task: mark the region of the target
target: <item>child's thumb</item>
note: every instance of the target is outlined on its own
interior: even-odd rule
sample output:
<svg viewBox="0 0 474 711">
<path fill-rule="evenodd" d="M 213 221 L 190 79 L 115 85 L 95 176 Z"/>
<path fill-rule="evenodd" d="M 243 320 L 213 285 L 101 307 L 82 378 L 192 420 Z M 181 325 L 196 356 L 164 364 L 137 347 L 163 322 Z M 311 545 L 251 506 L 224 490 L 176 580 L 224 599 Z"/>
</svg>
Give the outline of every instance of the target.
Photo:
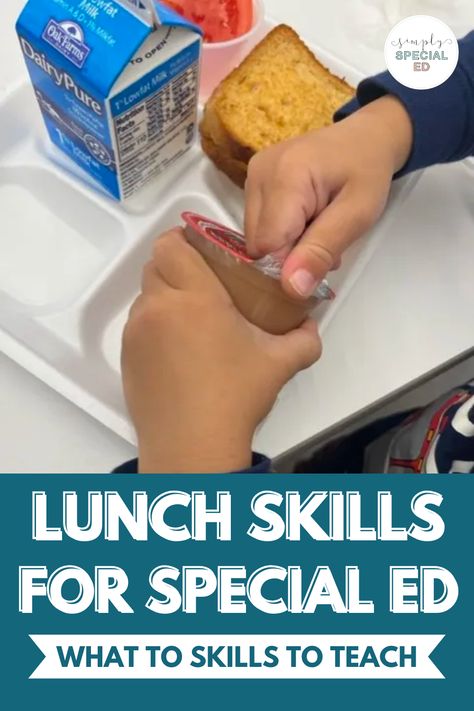
<svg viewBox="0 0 474 711">
<path fill-rule="evenodd" d="M 339 195 L 318 217 L 308 228 L 285 262 L 282 277 L 283 288 L 292 296 L 305 299 L 310 297 L 319 283 L 335 265 L 344 251 L 372 225 L 376 217 L 371 209 L 366 198 L 359 189 L 346 187 Z"/>
</svg>

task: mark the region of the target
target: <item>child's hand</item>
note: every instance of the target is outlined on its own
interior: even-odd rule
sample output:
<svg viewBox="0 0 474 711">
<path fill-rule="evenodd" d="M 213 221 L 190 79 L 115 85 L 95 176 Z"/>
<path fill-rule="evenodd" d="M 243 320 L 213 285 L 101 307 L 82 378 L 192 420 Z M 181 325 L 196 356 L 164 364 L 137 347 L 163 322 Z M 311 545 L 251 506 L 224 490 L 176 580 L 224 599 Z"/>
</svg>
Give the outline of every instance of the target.
<svg viewBox="0 0 474 711">
<path fill-rule="evenodd" d="M 125 395 L 138 435 L 140 472 L 220 472 L 240 470 L 250 466 L 252 440 L 256 427 L 270 411 L 282 386 L 300 370 L 311 366 L 320 357 L 321 347 L 315 323 L 310 321 L 286 336 L 270 336 L 250 324 L 240 315 L 223 286 L 198 253 L 186 241 L 182 230 L 176 229 L 164 235 L 156 242 L 153 257 L 144 269 L 142 293 L 132 307 L 123 342 L 122 365 Z"/>
<path fill-rule="evenodd" d="M 277 251 L 287 257 L 282 276 L 283 286 L 290 295 L 307 298 L 329 270 L 337 267 L 344 250 L 373 225 L 384 211 L 393 176 L 408 160 L 413 140 L 413 128 L 408 114 L 397 98 L 387 96 L 372 103 L 335 125 L 277 145 L 259 153 L 250 162 L 246 191 L 246 234 L 248 250 L 256 257 Z"/>
</svg>

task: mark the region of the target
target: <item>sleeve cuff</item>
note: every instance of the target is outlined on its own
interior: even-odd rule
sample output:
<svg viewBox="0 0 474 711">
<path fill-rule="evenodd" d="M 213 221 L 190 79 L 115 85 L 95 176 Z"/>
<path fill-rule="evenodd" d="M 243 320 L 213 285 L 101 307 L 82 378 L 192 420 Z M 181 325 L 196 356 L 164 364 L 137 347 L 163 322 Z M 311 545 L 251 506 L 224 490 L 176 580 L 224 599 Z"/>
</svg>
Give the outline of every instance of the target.
<svg viewBox="0 0 474 711">
<path fill-rule="evenodd" d="M 272 467 L 271 462 L 268 458 L 263 455 L 257 453 L 253 453 L 252 460 L 252 465 L 251 469 L 247 472 L 238 472 L 241 473 L 261 473 L 263 474 L 272 473 Z"/>
<path fill-rule="evenodd" d="M 272 469 L 270 460 L 261 454 L 253 453 L 252 458 L 252 464 L 250 469 L 238 472 L 232 472 L 235 473 L 271 473 Z M 115 469 L 114 469 L 112 473 L 117 474 L 138 474 L 138 459 L 134 459 L 121 465 Z"/>
<path fill-rule="evenodd" d="M 362 107 L 386 95 L 396 96 L 404 105 L 412 120 L 414 129 L 414 148 L 408 161 L 396 177 L 436 164 L 461 160 L 474 152 L 474 77 L 470 68 L 474 61 L 474 32 L 460 41 L 461 60 L 455 72 L 447 82 L 431 90 L 413 90 L 399 84 L 388 71 L 362 81 L 357 90 L 357 98 L 344 106 L 336 112 L 334 120 L 338 121 L 345 118 Z"/>
</svg>

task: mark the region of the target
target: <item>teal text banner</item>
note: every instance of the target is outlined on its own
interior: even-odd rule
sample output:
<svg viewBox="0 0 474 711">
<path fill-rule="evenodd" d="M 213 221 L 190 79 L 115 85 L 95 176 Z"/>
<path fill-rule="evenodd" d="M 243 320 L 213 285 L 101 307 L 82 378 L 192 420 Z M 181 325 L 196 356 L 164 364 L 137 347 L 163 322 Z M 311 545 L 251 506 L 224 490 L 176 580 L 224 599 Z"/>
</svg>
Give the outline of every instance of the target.
<svg viewBox="0 0 474 711">
<path fill-rule="evenodd" d="M 285 709 L 291 706 L 369 709 L 444 708 L 454 700 L 472 697 L 472 655 L 474 584 L 472 542 L 474 479 L 468 476 L 128 476 L 50 476 L 3 476 L 1 524 L 1 674 L 3 697 L 16 700 L 16 708 L 61 709 L 127 709 L 138 703 L 144 708 L 261 708 Z"/>
</svg>

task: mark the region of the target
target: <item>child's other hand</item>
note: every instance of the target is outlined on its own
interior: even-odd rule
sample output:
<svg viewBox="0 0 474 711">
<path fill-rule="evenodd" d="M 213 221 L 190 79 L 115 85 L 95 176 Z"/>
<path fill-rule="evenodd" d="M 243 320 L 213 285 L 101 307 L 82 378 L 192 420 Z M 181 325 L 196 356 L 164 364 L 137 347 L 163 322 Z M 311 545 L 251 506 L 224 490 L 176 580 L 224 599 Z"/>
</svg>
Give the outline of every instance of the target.
<svg viewBox="0 0 474 711">
<path fill-rule="evenodd" d="M 251 462 L 251 445 L 255 429 L 271 409 L 281 388 L 300 370 L 311 366 L 320 357 L 321 347 L 315 323 L 309 320 L 301 328 L 281 337 L 271 336 L 251 325 L 240 315 L 223 286 L 199 254 L 187 242 L 181 229 L 174 229 L 156 241 L 152 260 L 144 268 L 141 294 L 132 307 L 123 340 L 122 365 L 125 396 L 138 435 L 140 472 L 232 472 L 248 468 Z"/>
<path fill-rule="evenodd" d="M 408 160 L 413 140 L 413 128 L 408 114 L 399 100 L 388 95 L 376 101 L 336 124 L 264 150 L 251 160 L 246 188 L 246 235 L 248 248 L 253 257 L 275 252 L 288 256 L 282 274 L 283 286 L 290 295 L 307 298 L 329 270 L 337 267 L 344 251 L 376 222 L 385 208 L 393 176 Z"/>
</svg>

